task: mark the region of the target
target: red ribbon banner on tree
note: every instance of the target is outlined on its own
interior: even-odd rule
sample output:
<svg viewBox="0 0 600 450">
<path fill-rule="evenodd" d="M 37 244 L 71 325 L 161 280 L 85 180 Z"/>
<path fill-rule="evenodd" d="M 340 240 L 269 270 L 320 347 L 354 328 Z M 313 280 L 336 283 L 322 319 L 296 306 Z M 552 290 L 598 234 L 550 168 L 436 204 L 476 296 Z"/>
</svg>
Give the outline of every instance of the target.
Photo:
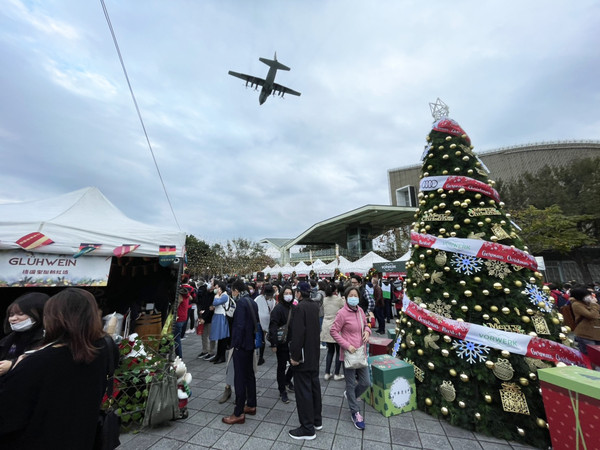
<svg viewBox="0 0 600 450">
<path fill-rule="evenodd" d="M 539 359 L 591 368 L 589 358 L 577 350 L 556 342 L 523 334 L 508 332 L 467 322 L 461 322 L 438 315 L 416 304 L 405 295 L 403 299 L 403 311 L 409 316 L 420 323 L 436 331 L 453 337 L 500 350 L 505 350 L 517 354 Z"/>
<path fill-rule="evenodd" d="M 474 179 L 470 177 L 462 176 L 451 176 L 436 176 L 424 177 L 420 182 L 420 191 L 431 191 L 441 188 L 445 190 L 456 190 L 461 188 L 471 192 L 477 192 L 483 194 L 499 203 L 500 199 L 498 192 L 488 184 Z"/>
<path fill-rule="evenodd" d="M 478 257 L 490 260 L 496 260 L 528 268 L 532 270 L 536 271 L 538 267 L 535 258 L 521 250 L 501 244 L 476 239 L 458 238 L 439 238 L 432 235 L 413 232 L 411 234 L 411 244 L 416 244 L 422 247 L 431 248 Z"/>
</svg>

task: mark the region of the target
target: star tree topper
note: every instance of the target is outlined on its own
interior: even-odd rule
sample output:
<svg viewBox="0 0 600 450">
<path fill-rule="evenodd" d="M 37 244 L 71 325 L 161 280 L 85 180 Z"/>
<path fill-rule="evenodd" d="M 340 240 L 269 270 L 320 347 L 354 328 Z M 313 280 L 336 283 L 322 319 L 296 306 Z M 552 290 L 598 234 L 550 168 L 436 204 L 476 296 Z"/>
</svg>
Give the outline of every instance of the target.
<svg viewBox="0 0 600 450">
<path fill-rule="evenodd" d="M 448 117 L 449 113 L 449 107 L 438 97 L 435 103 L 429 103 L 431 113 L 435 121 Z"/>
</svg>

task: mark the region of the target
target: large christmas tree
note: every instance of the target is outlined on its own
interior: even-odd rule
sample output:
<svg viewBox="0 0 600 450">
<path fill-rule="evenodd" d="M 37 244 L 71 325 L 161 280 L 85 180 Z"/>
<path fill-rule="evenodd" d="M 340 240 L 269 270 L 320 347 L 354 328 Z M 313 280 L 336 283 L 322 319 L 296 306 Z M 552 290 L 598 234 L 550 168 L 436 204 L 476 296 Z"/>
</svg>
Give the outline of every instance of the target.
<svg viewBox="0 0 600 450">
<path fill-rule="evenodd" d="M 403 316 L 398 325 L 397 356 L 415 365 L 419 408 L 434 416 L 443 417 L 455 425 L 504 439 L 526 443 L 541 448 L 551 444 L 536 372 L 538 368 L 550 367 L 558 363 L 586 365 L 585 358 L 572 347 L 567 335 L 569 329 L 562 325 L 562 317 L 555 312 L 551 298 L 542 284 L 542 274 L 537 271 L 537 264 L 518 235 L 519 229 L 506 212 L 485 166 L 475 154 L 469 138 L 457 123 L 447 117 L 448 108 L 439 100 L 431 106 L 435 120 L 423 156 L 418 210 L 411 234 L 412 254 L 407 266 L 406 293 Z"/>
</svg>

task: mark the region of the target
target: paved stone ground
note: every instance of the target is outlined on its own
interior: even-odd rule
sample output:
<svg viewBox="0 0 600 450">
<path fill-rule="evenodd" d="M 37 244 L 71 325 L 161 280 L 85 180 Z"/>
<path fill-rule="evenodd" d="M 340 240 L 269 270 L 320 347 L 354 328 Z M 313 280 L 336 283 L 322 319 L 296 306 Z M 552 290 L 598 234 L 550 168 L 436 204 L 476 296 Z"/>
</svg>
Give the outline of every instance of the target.
<svg viewBox="0 0 600 450">
<path fill-rule="evenodd" d="M 364 412 L 366 429 L 363 433 L 353 426 L 347 404 L 343 400 L 345 381 L 321 380 L 321 388 L 323 395 L 323 430 L 317 432 L 317 438 L 311 441 L 298 441 L 288 437 L 288 430 L 295 428 L 299 425 L 294 394 L 290 394 L 290 403 L 284 404 L 280 401 L 276 381 L 276 356 L 267 348 L 265 354 L 266 363 L 258 367 L 257 377 L 257 415 L 247 416 L 245 424 L 228 426 L 220 421 L 222 417 L 234 413 L 233 397 L 224 404 L 217 403 L 224 390 L 225 364 L 214 364 L 196 358 L 201 351 L 201 338 L 190 332 L 183 342 L 184 361 L 193 377 L 191 398 L 188 404 L 189 415 L 188 419 L 173 421 L 159 427 L 121 435 L 121 450 L 176 450 L 193 450 L 202 448 L 256 450 L 299 448 L 334 449 L 352 450 L 362 448 L 373 450 L 432 449 L 475 450 L 479 449 L 490 450 L 533 449 L 522 445 L 474 433 L 449 425 L 444 421 L 431 417 L 420 411 L 414 411 L 386 418 L 367 404 Z M 324 374 L 326 350 L 321 350 L 321 374 Z"/>
</svg>

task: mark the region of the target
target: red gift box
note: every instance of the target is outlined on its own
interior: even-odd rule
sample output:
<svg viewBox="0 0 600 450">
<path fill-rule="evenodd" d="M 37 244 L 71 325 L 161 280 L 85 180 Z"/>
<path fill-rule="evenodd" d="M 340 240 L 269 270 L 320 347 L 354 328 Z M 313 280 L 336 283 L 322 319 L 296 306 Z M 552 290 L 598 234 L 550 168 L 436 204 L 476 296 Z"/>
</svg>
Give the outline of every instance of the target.
<svg viewBox="0 0 600 450">
<path fill-rule="evenodd" d="M 600 450 L 600 386 L 600 373 L 595 371 L 575 366 L 567 366 L 538 370 L 543 399 L 552 442 L 553 450 L 571 450 L 575 449 Z"/>
<path fill-rule="evenodd" d="M 369 355 L 372 356 L 388 354 L 393 341 L 392 339 L 380 337 L 371 336 L 368 341 L 369 345 Z"/>
<path fill-rule="evenodd" d="M 600 345 L 587 345 L 587 348 L 588 356 L 593 364 L 597 366 L 600 366 Z"/>
</svg>

